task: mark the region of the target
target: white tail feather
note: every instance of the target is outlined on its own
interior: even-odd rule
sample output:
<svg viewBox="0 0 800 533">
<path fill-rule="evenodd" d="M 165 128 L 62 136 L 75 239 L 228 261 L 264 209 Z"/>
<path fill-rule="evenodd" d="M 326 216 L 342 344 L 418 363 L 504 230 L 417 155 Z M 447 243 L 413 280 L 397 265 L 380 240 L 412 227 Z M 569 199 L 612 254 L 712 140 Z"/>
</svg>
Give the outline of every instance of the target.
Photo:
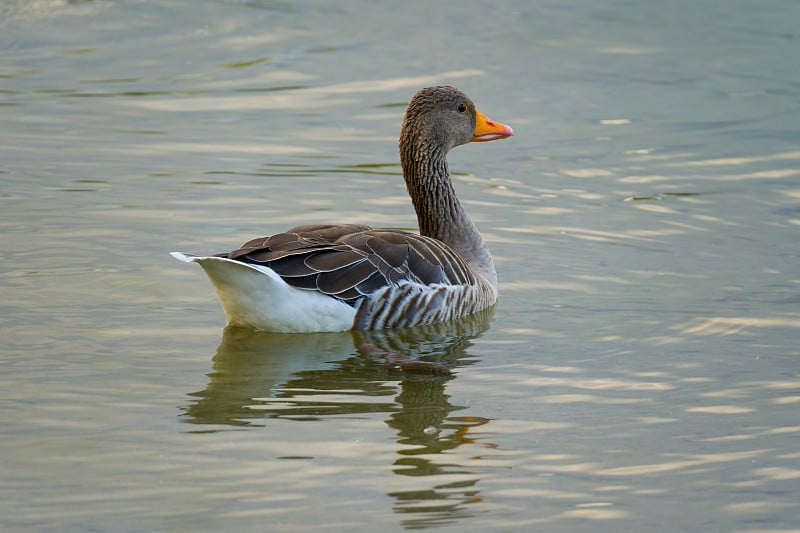
<svg viewBox="0 0 800 533">
<path fill-rule="evenodd" d="M 178 252 L 171 252 L 172 257 L 184 262 L 196 262 L 203 268 L 214 286 L 227 318 L 229 325 L 252 328 L 256 330 L 296 333 L 350 330 L 353 325 L 355 309 L 340 301 L 315 291 L 298 289 L 287 284 L 271 269 L 263 266 L 244 263 L 220 257 L 205 257 L 188 255 Z"/>
</svg>

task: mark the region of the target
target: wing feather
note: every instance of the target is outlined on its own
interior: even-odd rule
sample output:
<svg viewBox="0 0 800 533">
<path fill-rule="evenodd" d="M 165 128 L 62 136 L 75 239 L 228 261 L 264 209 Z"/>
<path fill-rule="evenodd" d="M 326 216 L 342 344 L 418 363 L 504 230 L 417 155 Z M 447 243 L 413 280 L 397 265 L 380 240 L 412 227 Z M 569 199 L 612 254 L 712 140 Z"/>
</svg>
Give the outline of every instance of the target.
<svg viewBox="0 0 800 533">
<path fill-rule="evenodd" d="M 247 263 L 269 266 L 290 285 L 303 289 L 317 290 L 355 306 L 360 300 L 386 288 L 396 287 L 406 282 L 416 285 L 474 285 L 476 281 L 463 259 L 446 245 L 434 239 L 399 230 L 379 230 L 363 225 L 306 225 L 293 228 L 287 232 L 250 240 L 237 250 L 221 256 Z"/>
<path fill-rule="evenodd" d="M 331 272 L 344 269 L 352 265 L 366 260 L 363 252 L 355 250 L 351 248 L 340 251 L 328 248 L 305 256 L 305 263 L 308 267 L 320 272 Z"/>
<path fill-rule="evenodd" d="M 368 261 L 364 258 L 360 262 L 349 265 L 334 272 L 326 272 L 318 274 L 317 279 L 317 288 L 322 292 L 333 295 L 338 295 L 350 290 L 352 295 L 350 298 L 359 296 L 356 287 L 374 274 L 374 266 Z"/>
<path fill-rule="evenodd" d="M 307 253 L 298 252 L 297 254 L 289 255 L 277 258 L 273 260 L 261 258 L 269 254 L 266 253 L 254 254 L 248 257 L 253 260 L 247 262 L 254 262 L 269 265 L 277 274 L 283 278 L 294 278 L 318 275 L 318 270 L 313 268 L 306 263 Z"/>
</svg>

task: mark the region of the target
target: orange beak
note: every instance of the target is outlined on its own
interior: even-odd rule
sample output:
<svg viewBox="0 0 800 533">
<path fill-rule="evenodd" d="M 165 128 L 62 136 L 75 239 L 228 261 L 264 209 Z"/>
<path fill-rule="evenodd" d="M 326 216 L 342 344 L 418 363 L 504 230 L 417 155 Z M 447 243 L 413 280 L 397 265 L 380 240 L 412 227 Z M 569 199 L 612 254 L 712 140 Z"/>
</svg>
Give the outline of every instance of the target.
<svg viewBox="0 0 800 533">
<path fill-rule="evenodd" d="M 476 142 L 483 142 L 506 138 L 514 135 L 513 129 L 509 126 L 501 123 L 495 122 L 476 110 L 476 127 L 471 141 Z"/>
</svg>

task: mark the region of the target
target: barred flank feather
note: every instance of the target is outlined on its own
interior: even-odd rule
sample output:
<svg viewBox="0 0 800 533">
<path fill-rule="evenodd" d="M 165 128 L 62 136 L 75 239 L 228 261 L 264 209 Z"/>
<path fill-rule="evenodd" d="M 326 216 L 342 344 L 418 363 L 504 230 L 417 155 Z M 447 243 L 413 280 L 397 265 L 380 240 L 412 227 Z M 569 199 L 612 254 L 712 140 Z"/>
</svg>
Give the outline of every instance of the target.
<svg viewBox="0 0 800 533">
<path fill-rule="evenodd" d="M 432 286 L 427 286 L 411 283 L 404 283 L 393 287 L 388 287 L 361 302 L 356 313 L 353 329 L 361 330 L 382 329 L 393 327 L 408 327 L 432 324 L 456 319 L 490 307 L 496 298 L 493 292 L 484 286 L 476 285 L 458 286 L 441 284 Z"/>
</svg>

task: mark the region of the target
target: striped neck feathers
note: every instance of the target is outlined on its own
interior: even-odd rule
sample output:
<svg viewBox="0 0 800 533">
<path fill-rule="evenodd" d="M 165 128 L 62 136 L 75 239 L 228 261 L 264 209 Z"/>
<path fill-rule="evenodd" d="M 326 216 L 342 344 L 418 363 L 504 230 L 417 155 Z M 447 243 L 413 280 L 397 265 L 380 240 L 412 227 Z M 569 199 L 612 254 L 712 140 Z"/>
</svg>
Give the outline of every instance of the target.
<svg viewBox="0 0 800 533">
<path fill-rule="evenodd" d="M 491 284 L 496 286 L 496 273 L 490 252 L 474 223 L 463 208 L 457 197 L 449 172 L 446 157 L 451 146 L 442 147 L 444 143 L 428 140 L 424 134 L 413 133 L 405 122 L 400 139 L 400 153 L 404 179 L 418 218 L 420 234 L 443 242 L 460 255 L 471 267 Z"/>
</svg>

